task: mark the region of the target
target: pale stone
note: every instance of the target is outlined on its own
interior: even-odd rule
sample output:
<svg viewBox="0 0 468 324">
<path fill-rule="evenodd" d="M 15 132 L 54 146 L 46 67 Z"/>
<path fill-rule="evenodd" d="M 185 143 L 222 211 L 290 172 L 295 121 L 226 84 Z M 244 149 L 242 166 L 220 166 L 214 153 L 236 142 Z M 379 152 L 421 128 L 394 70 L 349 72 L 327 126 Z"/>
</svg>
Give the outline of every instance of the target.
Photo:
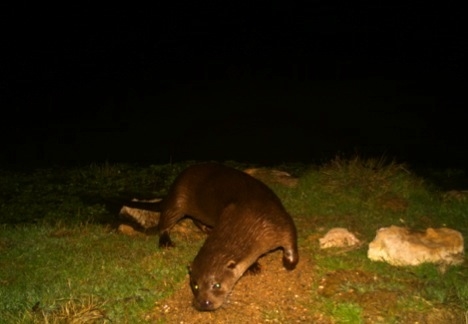
<svg viewBox="0 0 468 324">
<path fill-rule="evenodd" d="M 143 234 L 139 232 L 134 230 L 134 228 L 130 226 L 125 224 L 120 224 L 118 228 L 118 232 L 119 232 L 122 234 L 129 236 L 142 236 Z"/>
<path fill-rule="evenodd" d="M 250 168 L 244 170 L 244 172 L 261 181 L 267 183 L 269 182 L 278 183 L 288 187 L 293 187 L 297 186 L 298 182 L 298 178 L 293 177 L 288 172 L 273 169 L 261 168 Z"/>
<path fill-rule="evenodd" d="M 464 254 L 464 244 L 463 237 L 460 232 L 447 228 L 440 228 L 436 229 L 430 228 L 423 232 L 416 232 L 402 227 L 392 226 L 379 229 L 375 238 L 369 245 L 368 258 L 374 261 L 383 261 L 396 266 L 418 265 L 422 263 L 432 263 L 449 265 L 462 263 Z"/>
<path fill-rule="evenodd" d="M 323 249 L 334 247 L 346 247 L 358 245 L 360 244 L 360 241 L 355 237 L 356 236 L 344 228 L 334 228 L 329 230 L 324 237 L 319 239 L 320 244 L 320 248 Z"/>
<path fill-rule="evenodd" d="M 159 221 L 160 216 L 160 212 L 156 212 L 137 208 L 133 208 L 128 206 L 123 206 L 120 211 L 119 215 L 132 218 L 134 220 L 144 228 L 147 229 L 156 227 Z M 155 203 L 161 201 L 161 198 L 157 198 L 148 200 L 142 200 L 134 199 L 131 201 L 140 202 L 148 202 Z"/>
</svg>

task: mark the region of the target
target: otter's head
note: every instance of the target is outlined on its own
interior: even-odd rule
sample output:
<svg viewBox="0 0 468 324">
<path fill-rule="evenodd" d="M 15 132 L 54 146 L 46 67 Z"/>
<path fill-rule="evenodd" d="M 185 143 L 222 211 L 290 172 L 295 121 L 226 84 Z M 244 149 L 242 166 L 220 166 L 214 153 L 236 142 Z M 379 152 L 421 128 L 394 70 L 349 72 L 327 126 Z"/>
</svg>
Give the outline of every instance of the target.
<svg viewBox="0 0 468 324">
<path fill-rule="evenodd" d="M 221 306 L 229 295 L 237 281 L 242 274 L 236 262 L 232 260 L 225 263 L 216 265 L 212 264 L 211 265 L 205 264 L 200 265 L 194 262 L 189 268 L 190 278 L 190 284 L 194 297 L 193 303 L 195 308 L 201 311 L 211 311 L 215 310 Z"/>
</svg>

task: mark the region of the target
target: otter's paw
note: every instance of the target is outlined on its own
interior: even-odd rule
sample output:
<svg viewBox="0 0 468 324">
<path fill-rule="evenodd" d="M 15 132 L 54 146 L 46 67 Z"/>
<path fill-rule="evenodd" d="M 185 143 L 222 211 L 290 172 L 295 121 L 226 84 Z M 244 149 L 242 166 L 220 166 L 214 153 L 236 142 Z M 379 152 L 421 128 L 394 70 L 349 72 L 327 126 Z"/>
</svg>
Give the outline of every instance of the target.
<svg viewBox="0 0 468 324">
<path fill-rule="evenodd" d="M 175 245 L 171 240 L 169 234 L 165 232 L 161 234 L 159 240 L 159 247 L 162 248 L 167 248 L 174 247 Z"/>
<path fill-rule="evenodd" d="M 294 270 L 299 260 L 299 257 L 297 252 L 290 250 L 285 250 L 283 254 L 283 266 L 288 270 Z"/>
</svg>

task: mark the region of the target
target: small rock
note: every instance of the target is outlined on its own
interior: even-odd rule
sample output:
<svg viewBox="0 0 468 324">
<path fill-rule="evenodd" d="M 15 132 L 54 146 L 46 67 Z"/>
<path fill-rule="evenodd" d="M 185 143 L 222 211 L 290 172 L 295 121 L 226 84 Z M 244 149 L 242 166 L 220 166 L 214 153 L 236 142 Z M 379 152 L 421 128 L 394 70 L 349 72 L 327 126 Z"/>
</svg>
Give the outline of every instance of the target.
<svg viewBox="0 0 468 324">
<path fill-rule="evenodd" d="M 415 232 L 403 227 L 392 226 L 379 229 L 375 238 L 369 245 L 368 258 L 374 261 L 383 261 L 396 266 L 418 265 L 424 263 L 433 263 L 450 265 L 463 263 L 464 247 L 463 237 L 460 232 L 447 228 L 440 228 L 436 229 L 430 228 L 422 232 Z"/>
<path fill-rule="evenodd" d="M 320 244 L 320 248 L 323 249 L 334 247 L 346 247 L 358 245 L 360 244 L 360 241 L 355 237 L 356 236 L 344 228 L 334 228 L 329 230 L 324 237 L 319 239 Z"/>
</svg>

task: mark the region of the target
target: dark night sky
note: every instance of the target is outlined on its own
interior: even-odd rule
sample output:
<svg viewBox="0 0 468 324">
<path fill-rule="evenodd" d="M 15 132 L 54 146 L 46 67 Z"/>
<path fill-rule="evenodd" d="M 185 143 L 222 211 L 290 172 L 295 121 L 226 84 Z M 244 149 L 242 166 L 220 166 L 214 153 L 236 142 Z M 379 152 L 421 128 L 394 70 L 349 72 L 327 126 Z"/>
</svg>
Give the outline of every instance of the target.
<svg viewBox="0 0 468 324">
<path fill-rule="evenodd" d="M 461 9 L 441 3 L 407 1 L 404 5 L 374 1 L 359 6 L 354 4 L 341 5 L 326 1 L 309 1 L 305 7 L 284 1 L 259 1 L 247 4 L 216 1 L 214 5 L 202 5 L 196 1 L 168 4 L 99 6 L 82 2 L 46 7 L 42 4 L 4 8 L 0 11 L 2 32 L 0 72 L 2 164 L 53 165 L 110 161 L 117 162 L 166 163 L 170 161 L 216 159 L 268 163 L 296 161 L 311 162 L 332 157 L 337 153 L 358 152 L 365 155 L 386 156 L 417 165 L 453 167 L 463 167 L 468 164 L 466 119 L 467 99 L 466 37 Z"/>
</svg>

